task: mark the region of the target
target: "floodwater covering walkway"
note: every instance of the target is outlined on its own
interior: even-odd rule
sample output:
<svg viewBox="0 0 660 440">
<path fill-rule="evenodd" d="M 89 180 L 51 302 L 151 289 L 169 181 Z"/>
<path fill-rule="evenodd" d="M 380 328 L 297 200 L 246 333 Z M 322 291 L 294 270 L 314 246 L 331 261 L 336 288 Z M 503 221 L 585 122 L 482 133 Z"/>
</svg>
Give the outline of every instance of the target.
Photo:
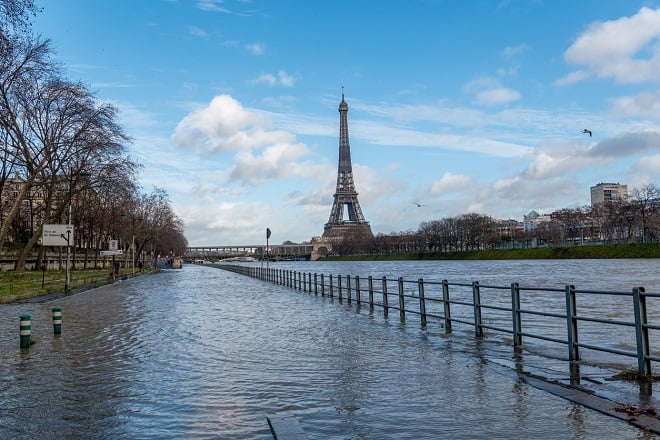
<svg viewBox="0 0 660 440">
<path fill-rule="evenodd" d="M 0 438 L 205 438 L 262 439 L 270 437 L 266 416 L 293 413 L 310 439 L 555 438 L 656 438 L 637 427 L 552 394 L 522 380 L 515 367 L 560 382 L 570 379 L 567 363 L 538 354 L 516 359 L 509 348 L 470 337 L 458 331 L 448 335 L 438 329 L 422 327 L 329 298 L 319 297 L 206 266 L 184 265 L 183 269 L 146 275 L 47 303 L 0 305 L 0 401 Z M 641 402 L 638 387 L 607 382 L 612 371 L 583 369 L 585 388 L 597 387 L 608 397 L 632 404 L 655 404 L 652 395 Z M 19 349 L 19 315 L 31 314 L 34 344 L 27 350 Z M 63 323 L 61 336 L 53 336 L 51 307 L 62 307 Z"/>
</svg>

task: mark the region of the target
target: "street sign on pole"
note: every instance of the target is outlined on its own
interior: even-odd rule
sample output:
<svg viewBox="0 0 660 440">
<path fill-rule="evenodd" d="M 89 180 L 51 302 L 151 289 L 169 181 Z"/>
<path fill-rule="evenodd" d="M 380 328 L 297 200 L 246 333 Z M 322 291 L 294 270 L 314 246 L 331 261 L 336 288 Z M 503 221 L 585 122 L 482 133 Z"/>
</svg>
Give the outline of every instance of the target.
<svg viewBox="0 0 660 440">
<path fill-rule="evenodd" d="M 73 225 L 53 224 L 43 224 L 42 243 L 43 246 L 71 246 L 73 243 L 73 234 L 74 230 Z"/>
<path fill-rule="evenodd" d="M 121 250 L 106 250 L 104 251 L 99 251 L 99 256 L 105 256 L 120 255 L 124 252 Z"/>
</svg>

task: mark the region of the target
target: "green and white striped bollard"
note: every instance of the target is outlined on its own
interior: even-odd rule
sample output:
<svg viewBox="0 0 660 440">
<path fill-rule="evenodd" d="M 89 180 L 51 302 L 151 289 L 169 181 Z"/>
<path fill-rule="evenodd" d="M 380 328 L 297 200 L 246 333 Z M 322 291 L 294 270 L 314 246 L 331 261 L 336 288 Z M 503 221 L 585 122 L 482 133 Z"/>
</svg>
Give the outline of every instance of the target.
<svg viewBox="0 0 660 440">
<path fill-rule="evenodd" d="M 52 310 L 53 326 L 55 335 L 61 334 L 62 320 L 62 311 L 61 307 L 53 307 Z"/>
<path fill-rule="evenodd" d="M 29 348 L 31 341 L 31 316 L 26 314 L 20 316 L 20 348 Z"/>
</svg>

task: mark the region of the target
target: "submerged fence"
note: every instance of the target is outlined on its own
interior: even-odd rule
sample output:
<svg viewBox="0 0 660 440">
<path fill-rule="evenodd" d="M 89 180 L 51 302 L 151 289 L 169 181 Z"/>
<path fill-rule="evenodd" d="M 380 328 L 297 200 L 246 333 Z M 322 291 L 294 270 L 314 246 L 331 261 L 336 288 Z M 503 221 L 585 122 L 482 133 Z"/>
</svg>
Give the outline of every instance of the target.
<svg viewBox="0 0 660 440">
<path fill-rule="evenodd" d="M 429 319 L 437 319 L 449 334 L 454 324 L 472 325 L 476 338 L 484 337 L 486 330 L 509 335 L 515 350 L 523 346 L 523 338 L 540 340 L 567 346 L 569 361 L 580 361 L 582 349 L 637 359 L 638 370 L 641 375 L 651 375 L 653 362 L 660 362 L 660 357 L 652 353 L 650 337 L 660 326 L 649 323 L 649 309 L 660 314 L 660 302 L 646 300 L 660 297 L 659 293 L 647 293 L 643 287 L 633 287 L 630 292 L 581 290 L 569 284 L 562 288 L 522 287 L 516 282 L 507 287 L 483 285 L 476 281 L 469 283 L 452 283 L 446 280 L 436 281 L 394 279 L 352 276 L 330 275 L 248 266 L 220 264 L 217 267 L 294 289 L 374 308 L 381 307 L 386 317 L 391 311 L 398 312 L 400 320 L 405 320 L 406 314 L 418 315 L 422 326 L 426 326 Z M 627 314 L 629 320 L 622 320 Z"/>
</svg>

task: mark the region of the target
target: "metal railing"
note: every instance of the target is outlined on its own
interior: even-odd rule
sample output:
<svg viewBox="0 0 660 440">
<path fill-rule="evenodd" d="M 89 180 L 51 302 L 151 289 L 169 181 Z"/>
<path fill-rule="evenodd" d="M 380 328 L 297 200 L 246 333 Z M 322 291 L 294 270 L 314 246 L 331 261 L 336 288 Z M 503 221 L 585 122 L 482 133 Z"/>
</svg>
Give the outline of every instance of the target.
<svg viewBox="0 0 660 440">
<path fill-rule="evenodd" d="M 422 326 L 426 326 L 429 319 L 437 319 L 448 334 L 455 323 L 473 327 L 476 338 L 484 338 L 486 330 L 510 335 L 514 349 L 523 347 L 523 338 L 540 340 L 567 346 L 569 361 L 580 361 L 582 348 L 637 359 L 638 373 L 651 376 L 651 362 L 660 362 L 660 357 L 650 352 L 650 330 L 660 330 L 660 326 L 651 324 L 648 319 L 647 299 L 660 298 L 659 293 L 647 293 L 643 287 L 633 287 L 630 292 L 579 290 L 573 285 L 566 285 L 564 289 L 533 287 L 522 287 L 515 282 L 508 286 L 481 285 L 477 280 L 470 283 L 452 283 L 446 280 L 437 281 L 389 279 L 384 276 L 379 281 L 371 276 L 366 277 L 316 274 L 280 269 L 234 265 L 218 265 L 216 267 L 302 291 L 367 306 L 372 310 L 378 306 L 386 317 L 390 311 L 398 312 L 400 320 L 406 320 L 406 314 L 418 315 Z M 633 319 L 628 321 L 608 317 L 607 303 L 620 298 L 628 299 Z M 589 337 L 602 338 L 602 328 L 610 325 L 619 338 L 615 340 L 589 342 Z M 578 314 L 578 297 L 581 304 L 588 304 L 592 307 L 581 307 Z M 580 342 L 578 328 L 588 341 Z M 635 350 L 620 348 L 616 345 L 634 346 Z M 588 325 L 597 330 L 588 331 Z"/>
</svg>

